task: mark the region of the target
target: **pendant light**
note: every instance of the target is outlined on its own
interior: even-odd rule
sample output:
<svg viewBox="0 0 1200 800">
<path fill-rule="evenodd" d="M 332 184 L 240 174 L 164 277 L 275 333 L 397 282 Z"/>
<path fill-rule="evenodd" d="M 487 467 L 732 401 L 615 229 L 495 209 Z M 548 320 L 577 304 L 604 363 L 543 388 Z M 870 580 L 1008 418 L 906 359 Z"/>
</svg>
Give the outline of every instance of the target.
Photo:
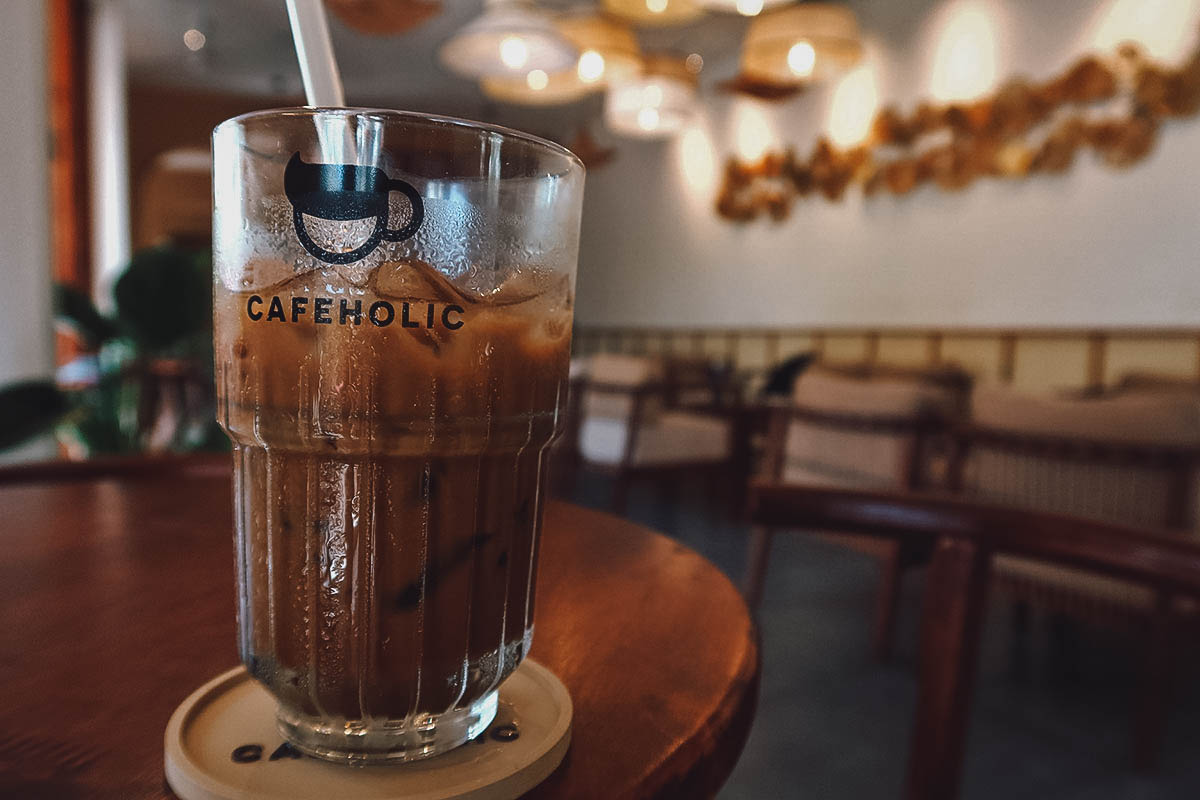
<svg viewBox="0 0 1200 800">
<path fill-rule="evenodd" d="M 679 25 L 694 21 L 703 15 L 703 9 L 697 0 L 602 0 L 604 10 L 637 26 L 656 27 Z"/>
<path fill-rule="evenodd" d="M 499 101 L 525 105 L 546 106 L 573 102 L 612 83 L 616 83 L 636 77 L 641 72 L 642 62 L 639 46 L 633 31 L 625 24 L 608 17 L 593 13 L 565 15 L 554 23 L 562 36 L 580 52 L 579 58 L 572 67 L 562 72 L 550 73 L 543 70 L 532 70 L 523 75 L 483 78 L 481 88 L 485 95 Z"/>
<path fill-rule="evenodd" d="M 736 13 L 745 16 L 755 16 L 765 11 L 780 7 L 789 3 L 794 0 L 699 0 L 701 6 L 712 11 L 728 13 Z"/>
<path fill-rule="evenodd" d="M 807 2 L 758 15 L 752 20 L 743 43 L 741 62 L 741 75 L 752 81 L 782 86 L 803 85 L 835 77 L 855 66 L 862 57 L 863 49 L 856 17 L 851 9 L 841 4 Z"/>
<path fill-rule="evenodd" d="M 492 76 L 522 77 L 535 70 L 554 73 L 567 69 L 575 63 L 579 53 L 559 32 L 548 15 L 523 0 L 486 0 L 484 13 L 474 19 L 443 44 L 439 51 L 439 58 L 443 65 L 461 76 L 476 79 Z"/>
<path fill-rule="evenodd" d="M 643 74 L 637 78 L 614 85 L 607 92 L 605 107 L 605 124 L 614 133 L 634 138 L 649 139 L 667 138 L 679 131 L 692 119 L 697 103 L 697 77 L 685 67 L 684 59 L 668 55 L 647 56 Z"/>
</svg>

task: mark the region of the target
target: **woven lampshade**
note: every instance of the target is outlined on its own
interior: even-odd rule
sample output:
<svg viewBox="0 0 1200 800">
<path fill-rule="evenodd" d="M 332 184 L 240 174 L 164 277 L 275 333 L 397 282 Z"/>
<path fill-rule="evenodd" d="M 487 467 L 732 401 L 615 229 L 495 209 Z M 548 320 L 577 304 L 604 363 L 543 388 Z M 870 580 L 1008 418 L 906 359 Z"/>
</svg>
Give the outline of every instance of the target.
<svg viewBox="0 0 1200 800">
<path fill-rule="evenodd" d="M 487 97 L 500 102 L 531 106 L 550 106 L 567 104 L 579 100 L 594 91 L 597 87 L 581 82 L 574 70 L 552 74 L 533 72 L 521 78 L 485 78 L 480 81 L 480 88 Z"/>
<path fill-rule="evenodd" d="M 605 106 L 605 124 L 615 133 L 641 139 L 666 138 L 681 130 L 692 118 L 698 101 L 696 93 L 697 77 L 687 70 L 683 60 L 673 56 L 655 55 L 647 57 L 643 73 L 639 77 L 614 85 L 608 90 Z"/>
<path fill-rule="evenodd" d="M 524 105 L 547 106 L 573 102 L 610 84 L 634 78 L 642 71 L 642 59 L 636 37 L 628 26 L 610 18 L 590 13 L 567 15 L 556 21 L 556 26 L 566 40 L 579 50 L 580 58 L 573 68 L 557 73 L 547 73 L 544 81 L 539 75 L 512 77 L 484 78 L 480 87 L 486 96 L 499 101 Z"/>
<path fill-rule="evenodd" d="M 446 67 L 463 76 L 471 78 L 525 76 L 529 71 L 538 70 L 553 73 L 569 69 L 580 54 L 560 33 L 547 14 L 520 0 L 488 0 L 483 13 L 463 27 L 439 49 L 439 59 Z"/>
<path fill-rule="evenodd" d="M 746 16 L 754 16 L 762 12 L 788 4 L 794 0 L 699 0 L 701 6 L 709 10 L 728 13 L 737 13 Z"/>
<path fill-rule="evenodd" d="M 630 22 L 638 26 L 653 27 L 679 25 L 696 20 L 705 13 L 697 0 L 603 0 L 602 6 L 607 12 Z"/>
<path fill-rule="evenodd" d="M 851 68 L 861 59 L 863 51 L 857 20 L 852 10 L 841 4 L 808 2 L 758 15 L 750 24 L 742 48 L 741 73 L 751 80 L 784 86 L 802 84 L 824 80 L 840 74 Z"/>
<path fill-rule="evenodd" d="M 586 82 L 599 82 L 610 83 L 633 77 L 641 72 L 643 60 L 636 36 L 629 26 L 610 17 L 594 13 L 567 15 L 559 19 L 556 24 L 563 36 L 579 49 L 582 57 L 590 51 L 597 53 L 603 60 L 603 71 L 599 78 L 589 80 L 591 73 L 579 75 Z"/>
</svg>

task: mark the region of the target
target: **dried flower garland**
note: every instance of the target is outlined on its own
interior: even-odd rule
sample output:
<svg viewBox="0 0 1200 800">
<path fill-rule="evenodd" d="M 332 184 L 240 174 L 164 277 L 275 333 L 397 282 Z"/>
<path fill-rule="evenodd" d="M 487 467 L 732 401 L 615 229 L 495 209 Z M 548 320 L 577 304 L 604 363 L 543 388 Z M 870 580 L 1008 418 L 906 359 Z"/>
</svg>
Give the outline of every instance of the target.
<svg viewBox="0 0 1200 800">
<path fill-rule="evenodd" d="M 866 144 L 841 151 L 823 137 L 806 160 L 791 150 L 769 154 L 753 165 L 729 159 L 716 203 L 717 214 L 734 221 L 750 221 L 765 213 L 777 221 L 788 216 L 795 200 L 817 192 L 832 201 L 840 200 L 852 183 L 860 186 L 867 197 L 884 190 L 900 196 L 929 181 L 946 190 L 961 190 L 980 177 L 1018 178 L 1037 173 L 1061 173 L 1070 167 L 1081 149 L 1091 148 L 1110 166 L 1125 168 L 1139 161 L 1151 152 L 1162 120 L 1190 116 L 1200 111 L 1200 48 L 1177 70 L 1152 63 L 1135 44 L 1125 44 L 1111 61 L 1086 56 L 1057 79 L 1038 85 L 1017 78 L 988 98 L 967 104 L 919 105 L 911 116 L 905 117 L 893 107 L 884 107 L 875 118 Z M 1118 104 L 1124 101 L 1126 108 L 1119 114 L 1097 118 L 1084 112 L 1100 104 Z M 1030 141 L 1036 132 L 1041 140 Z"/>
</svg>

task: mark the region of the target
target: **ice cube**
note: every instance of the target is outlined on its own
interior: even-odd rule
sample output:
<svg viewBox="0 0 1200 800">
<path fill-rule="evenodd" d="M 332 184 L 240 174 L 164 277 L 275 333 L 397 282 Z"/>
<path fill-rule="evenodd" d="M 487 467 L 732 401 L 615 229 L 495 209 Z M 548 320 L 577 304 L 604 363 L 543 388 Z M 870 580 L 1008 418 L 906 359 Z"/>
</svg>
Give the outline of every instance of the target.
<svg viewBox="0 0 1200 800">
<path fill-rule="evenodd" d="M 296 276 L 296 269 L 294 265 L 278 258 L 251 258 L 236 273 L 234 284 L 228 288 L 238 291 L 262 290 L 282 285 Z"/>
<path fill-rule="evenodd" d="M 374 291 L 381 297 L 403 300 L 422 300 L 446 303 L 456 303 L 471 302 L 469 297 L 432 266 L 425 262 L 415 259 L 401 261 L 391 261 L 381 264 L 375 272 Z"/>
<path fill-rule="evenodd" d="M 305 230 L 317 246 L 333 253 L 345 253 L 357 249 L 369 241 L 377 225 L 376 217 L 350 220 L 329 220 L 304 214 L 302 217 Z"/>
<path fill-rule="evenodd" d="M 568 305 L 569 293 L 569 281 L 567 275 L 553 270 L 537 267 L 526 267 L 516 271 L 508 277 L 495 289 L 482 295 L 482 299 L 492 305 L 501 306 L 515 305 L 536 299 L 549 308 L 561 308 Z"/>
</svg>

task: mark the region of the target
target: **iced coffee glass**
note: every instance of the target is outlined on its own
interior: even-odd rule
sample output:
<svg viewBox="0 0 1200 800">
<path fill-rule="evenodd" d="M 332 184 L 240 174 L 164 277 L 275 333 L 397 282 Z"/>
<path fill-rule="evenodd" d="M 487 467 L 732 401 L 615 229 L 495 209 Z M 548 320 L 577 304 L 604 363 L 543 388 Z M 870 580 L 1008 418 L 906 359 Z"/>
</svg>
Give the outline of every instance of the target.
<svg viewBox="0 0 1200 800">
<path fill-rule="evenodd" d="M 408 761 L 453 749 L 485 729 L 496 712 L 498 688 L 526 656 L 532 639 L 537 542 L 545 496 L 547 452 L 564 412 L 584 169 L 576 157 L 557 145 L 513 131 L 446 118 L 361 109 L 284 109 L 232 118 L 213 131 L 215 350 L 219 420 L 234 444 L 239 647 L 244 666 L 276 697 L 282 735 L 306 754 L 343 762 Z"/>
</svg>

